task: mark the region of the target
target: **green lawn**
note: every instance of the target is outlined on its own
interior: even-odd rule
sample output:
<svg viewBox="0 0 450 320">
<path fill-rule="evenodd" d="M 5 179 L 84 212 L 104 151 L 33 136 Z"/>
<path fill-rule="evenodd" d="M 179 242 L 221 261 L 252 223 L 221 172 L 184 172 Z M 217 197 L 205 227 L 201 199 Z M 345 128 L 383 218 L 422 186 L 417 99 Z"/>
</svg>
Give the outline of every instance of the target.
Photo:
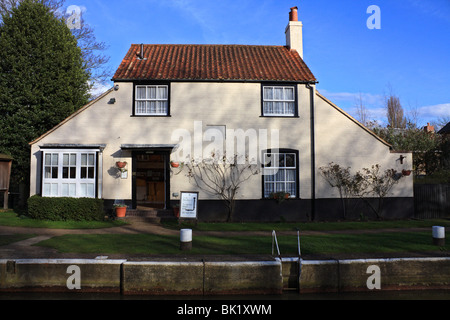
<svg viewBox="0 0 450 320">
<path fill-rule="evenodd" d="M 450 250 L 450 243 L 443 247 L 432 246 L 431 232 L 398 232 L 394 233 L 360 234 L 342 234 L 305 236 L 301 237 L 301 254 L 346 253 L 402 252 L 409 252 Z M 103 234 L 105 235 L 65 235 L 40 242 L 38 245 L 51 247 L 63 252 L 110 254 L 146 254 L 150 255 L 163 254 L 187 254 L 179 249 L 179 236 L 165 236 L 145 234 L 123 235 Z M 272 242 L 271 236 L 254 236 L 246 235 L 231 237 L 197 236 L 193 232 L 193 247 L 189 254 L 271 254 Z M 279 236 L 278 240 L 281 254 L 297 254 L 297 236 Z"/>
<path fill-rule="evenodd" d="M 161 223 L 167 228 L 178 229 L 188 227 L 194 230 L 205 231 L 270 231 L 274 230 L 279 231 L 295 231 L 297 228 L 301 231 L 319 231 L 342 230 L 380 229 L 387 228 L 430 228 L 436 225 L 443 226 L 450 229 L 450 219 L 438 219 L 416 220 L 397 220 L 375 221 L 350 221 L 328 222 L 314 222 L 292 223 L 281 222 L 265 223 L 257 223 L 253 222 L 245 223 L 208 223 L 200 222 L 196 224 L 190 223 L 184 223 L 180 225 L 175 221 L 166 221 Z"/>
<path fill-rule="evenodd" d="M 38 220 L 29 218 L 25 216 L 20 216 L 11 210 L 0 212 L 0 225 L 6 226 L 23 227 L 42 228 L 65 229 L 89 229 L 106 228 L 120 226 L 128 223 L 121 220 L 97 221 L 60 221 Z"/>
</svg>

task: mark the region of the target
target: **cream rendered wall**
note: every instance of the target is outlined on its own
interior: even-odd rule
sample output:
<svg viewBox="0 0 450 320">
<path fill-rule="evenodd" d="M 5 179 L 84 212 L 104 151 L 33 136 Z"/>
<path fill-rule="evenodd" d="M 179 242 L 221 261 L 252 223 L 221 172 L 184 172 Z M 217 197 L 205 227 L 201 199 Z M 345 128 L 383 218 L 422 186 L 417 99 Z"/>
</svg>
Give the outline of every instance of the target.
<svg viewBox="0 0 450 320">
<path fill-rule="evenodd" d="M 171 82 L 170 97 L 170 117 L 144 117 L 132 116 L 133 100 L 133 83 L 119 82 L 119 90 L 110 92 L 90 106 L 68 119 L 61 125 L 45 135 L 32 144 L 31 175 L 31 194 L 38 193 L 41 187 L 37 185 L 40 179 L 36 171 L 39 166 L 39 146 L 51 143 L 78 144 L 106 144 L 102 157 L 103 161 L 102 178 L 102 197 L 106 199 L 132 199 L 131 152 L 121 150 L 121 144 L 177 144 L 180 140 L 171 140 L 172 133 L 178 129 L 186 129 L 194 138 L 194 121 L 201 121 L 204 133 L 208 125 L 226 125 L 226 129 L 256 130 L 266 129 L 270 138 L 271 129 L 279 129 L 279 147 L 299 150 L 300 172 L 300 197 L 310 198 L 310 189 L 309 106 L 309 90 L 302 85 L 298 85 L 299 117 L 293 118 L 273 118 L 261 117 L 261 83 L 193 82 Z M 186 171 L 179 172 L 174 168 L 171 173 L 170 193 L 197 190 L 186 176 Z M 252 199 L 261 199 L 261 176 L 257 174 L 240 189 L 239 198 Z M 114 163 L 119 160 L 128 161 L 128 179 L 118 178 Z M 201 192 L 200 199 L 215 198 Z M 112 98 L 117 99 L 113 105 L 107 102 Z M 211 143 L 205 141 L 204 146 Z"/>
<path fill-rule="evenodd" d="M 132 199 L 132 164 L 131 151 L 121 151 L 121 144 L 177 144 L 180 139 L 172 140 L 172 134 L 178 129 L 185 129 L 194 139 L 194 121 L 202 121 L 202 133 L 211 125 L 215 126 L 224 125 L 229 129 L 255 130 L 266 129 L 270 137 L 271 129 L 279 130 L 279 147 L 299 150 L 299 187 L 300 199 L 311 199 L 310 96 L 310 90 L 304 85 L 298 84 L 298 117 L 293 118 L 273 117 L 261 117 L 261 83 L 201 82 L 172 82 L 170 92 L 170 117 L 142 117 L 132 116 L 133 100 L 133 83 L 120 82 L 118 91 L 112 90 L 94 103 L 67 119 L 61 124 L 33 143 L 31 147 L 31 195 L 40 192 L 40 146 L 51 143 L 78 144 L 106 144 L 102 157 L 102 197 L 106 199 Z M 357 170 L 378 163 L 384 168 L 411 169 L 411 154 L 405 153 L 406 158 L 403 165 L 398 164 L 399 154 L 390 153 L 389 148 L 320 96 L 315 96 L 315 110 L 316 198 L 339 197 L 335 189 L 331 188 L 318 173 L 318 168 L 332 161 Z M 197 189 L 186 177 L 186 170 L 180 171 L 174 168 L 171 173 L 170 194 L 182 191 L 193 191 Z M 252 177 L 240 190 L 238 199 L 258 199 L 262 198 L 261 189 L 262 177 L 258 175 Z M 394 196 L 412 196 L 412 177 L 405 177 L 395 188 Z M 114 163 L 119 160 L 128 162 L 128 176 L 125 180 L 118 176 Z M 200 199 L 214 198 L 207 194 L 200 193 Z M 113 104 L 108 103 L 112 97 L 117 101 Z M 206 141 L 203 146 L 210 145 Z"/>
<path fill-rule="evenodd" d="M 412 154 L 407 152 L 405 153 L 392 153 L 387 145 L 381 141 L 368 131 L 364 129 L 353 119 L 344 112 L 319 95 L 316 95 L 315 102 L 315 126 L 316 138 L 315 136 L 316 169 L 328 165 L 331 161 L 344 167 L 350 167 L 353 173 L 364 168 L 369 168 L 373 165 L 378 164 L 381 166 L 381 171 L 392 168 L 399 172 L 403 169 L 412 169 Z M 411 174 L 400 179 L 398 184 L 394 186 L 390 196 L 403 197 L 413 197 L 413 179 Z M 331 188 L 321 175 L 317 173 L 316 188 L 316 198 L 323 198 L 340 197 L 336 188 Z M 406 157 L 401 165 L 399 158 L 401 154 Z"/>
</svg>

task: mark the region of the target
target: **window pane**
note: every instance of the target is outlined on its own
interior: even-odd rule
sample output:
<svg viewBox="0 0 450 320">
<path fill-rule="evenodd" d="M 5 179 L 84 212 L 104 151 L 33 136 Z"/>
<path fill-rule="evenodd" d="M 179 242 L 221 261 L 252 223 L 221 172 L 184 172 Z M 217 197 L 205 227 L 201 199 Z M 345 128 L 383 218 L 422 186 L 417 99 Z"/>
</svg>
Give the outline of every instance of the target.
<svg viewBox="0 0 450 320">
<path fill-rule="evenodd" d="M 285 87 L 285 100 L 294 100 L 294 89 L 292 88 L 287 87 L 286 89 Z"/>
<path fill-rule="evenodd" d="M 70 179 L 75 179 L 76 177 L 76 167 L 70 167 Z"/>
<path fill-rule="evenodd" d="M 50 194 L 50 188 L 51 184 L 47 183 L 45 183 L 44 186 L 43 194 L 46 196 L 49 196 Z"/>
<path fill-rule="evenodd" d="M 295 182 L 296 178 L 295 180 L 295 174 L 296 170 L 294 169 L 288 169 L 290 170 L 285 170 L 286 176 L 286 181 L 293 182 Z"/>
<path fill-rule="evenodd" d="M 76 195 L 76 184 L 69 184 L 69 196 L 71 197 L 75 197 Z"/>
<path fill-rule="evenodd" d="M 148 86 L 147 89 L 147 99 L 156 99 L 156 87 L 152 86 Z"/>
<path fill-rule="evenodd" d="M 69 165 L 69 154 L 63 154 L 63 165 Z"/>
<path fill-rule="evenodd" d="M 285 113 L 288 114 L 294 114 L 294 112 L 295 104 L 292 102 L 289 102 L 285 103 L 285 109 L 286 107 Z"/>
<path fill-rule="evenodd" d="M 47 178 L 51 178 L 51 167 L 45 167 L 45 172 L 44 177 Z"/>
<path fill-rule="evenodd" d="M 58 167 L 52 167 L 52 177 L 50 178 L 54 179 L 57 179 L 58 177 Z"/>
<path fill-rule="evenodd" d="M 62 184 L 61 195 L 62 196 L 66 197 L 69 196 L 69 184 Z"/>
<path fill-rule="evenodd" d="M 87 177 L 87 168 L 85 167 L 81 167 L 80 176 L 81 179 L 86 179 Z"/>
<path fill-rule="evenodd" d="M 94 154 L 89 154 L 88 157 L 89 161 L 88 162 L 89 165 L 93 165 L 95 164 L 94 159 L 95 161 Z"/>
<path fill-rule="evenodd" d="M 52 154 L 52 158 L 51 162 L 52 160 L 52 165 L 58 165 L 58 154 Z"/>
<path fill-rule="evenodd" d="M 87 154 L 81 154 L 81 165 L 83 166 L 87 165 Z"/>
<path fill-rule="evenodd" d="M 58 184 L 51 184 L 51 196 L 58 196 Z"/>
<path fill-rule="evenodd" d="M 290 194 L 290 196 L 295 196 L 296 194 L 296 190 L 295 183 L 286 183 L 286 191 L 284 191 Z"/>
<path fill-rule="evenodd" d="M 93 167 L 89 167 L 88 170 L 88 177 L 89 179 L 93 179 L 94 178 L 95 168 Z"/>
<path fill-rule="evenodd" d="M 263 93 L 264 95 L 264 100 L 272 100 L 273 98 L 273 88 L 271 87 L 264 87 Z"/>
<path fill-rule="evenodd" d="M 68 179 L 69 175 L 69 167 L 63 167 L 62 170 L 62 178 L 64 179 Z"/>
<path fill-rule="evenodd" d="M 146 104 L 146 102 L 144 101 L 137 101 L 136 104 L 136 114 L 141 114 L 146 112 L 145 108 Z"/>
<path fill-rule="evenodd" d="M 167 87 L 165 86 L 159 86 L 157 92 L 157 99 L 167 99 Z"/>
<path fill-rule="evenodd" d="M 283 183 L 276 183 L 275 186 L 275 192 L 281 192 L 285 191 L 285 184 Z"/>
<path fill-rule="evenodd" d="M 274 90 L 274 99 L 277 100 L 283 100 L 284 98 L 283 92 L 283 88 L 281 87 L 275 87 Z"/>
<path fill-rule="evenodd" d="M 94 186 L 94 184 L 87 184 L 87 188 L 86 195 L 88 197 L 95 197 Z"/>
<path fill-rule="evenodd" d="M 295 167 L 295 154 L 286 154 L 285 158 L 286 160 L 286 165 L 284 166 L 289 167 Z"/>
<path fill-rule="evenodd" d="M 51 154 L 45 154 L 45 165 L 51 165 Z"/>
<path fill-rule="evenodd" d="M 284 112 L 283 107 L 284 103 L 282 102 L 274 102 L 273 113 L 279 114 L 283 114 Z"/>
<path fill-rule="evenodd" d="M 146 97 L 146 91 L 145 93 L 146 88 L 144 87 L 137 87 L 136 90 L 136 99 L 145 99 Z"/>
<path fill-rule="evenodd" d="M 70 154 L 70 165 L 74 166 L 75 164 L 76 166 L 76 154 Z"/>
</svg>

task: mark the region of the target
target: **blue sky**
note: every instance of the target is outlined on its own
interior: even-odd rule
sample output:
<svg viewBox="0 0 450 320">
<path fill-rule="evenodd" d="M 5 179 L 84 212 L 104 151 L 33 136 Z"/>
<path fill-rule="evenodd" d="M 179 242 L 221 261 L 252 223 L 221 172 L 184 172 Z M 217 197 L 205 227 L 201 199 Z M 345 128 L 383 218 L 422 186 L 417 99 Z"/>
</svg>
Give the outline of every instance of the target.
<svg viewBox="0 0 450 320">
<path fill-rule="evenodd" d="M 304 59 L 318 80 L 317 89 L 337 105 L 353 115 L 355 102 L 360 95 L 370 114 L 370 118 L 382 122 L 386 119 L 383 107 L 383 97 L 388 91 L 389 85 L 400 99 L 406 112 L 412 109 L 419 113 L 418 125 L 422 126 L 443 118 L 450 119 L 450 0 L 344 0 L 334 1 L 300 0 L 138 0 L 132 1 L 114 0 L 66 0 L 66 5 L 79 5 L 83 10 L 82 15 L 86 22 L 92 26 L 99 41 L 103 41 L 110 47 L 105 53 L 111 57 L 109 64 L 112 71 L 116 69 L 132 43 L 285 45 L 285 28 L 288 22 L 289 7 L 299 7 L 299 20 L 303 22 Z M 366 11 L 371 4 L 380 7 L 381 29 L 368 29 L 366 23 L 372 15 Z"/>
</svg>

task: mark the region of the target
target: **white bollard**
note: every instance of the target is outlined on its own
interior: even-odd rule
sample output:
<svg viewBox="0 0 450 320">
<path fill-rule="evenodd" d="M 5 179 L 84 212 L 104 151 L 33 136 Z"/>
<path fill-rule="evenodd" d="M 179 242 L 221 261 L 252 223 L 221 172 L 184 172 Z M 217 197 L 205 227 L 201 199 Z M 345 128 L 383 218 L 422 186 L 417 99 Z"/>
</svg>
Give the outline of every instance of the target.
<svg viewBox="0 0 450 320">
<path fill-rule="evenodd" d="M 433 244 L 436 245 L 440 246 L 444 246 L 445 244 L 445 228 L 441 226 L 433 226 L 432 229 Z"/>
<path fill-rule="evenodd" d="M 184 250 L 183 251 L 192 249 L 192 229 L 181 229 L 180 232 L 180 250 Z"/>
</svg>

